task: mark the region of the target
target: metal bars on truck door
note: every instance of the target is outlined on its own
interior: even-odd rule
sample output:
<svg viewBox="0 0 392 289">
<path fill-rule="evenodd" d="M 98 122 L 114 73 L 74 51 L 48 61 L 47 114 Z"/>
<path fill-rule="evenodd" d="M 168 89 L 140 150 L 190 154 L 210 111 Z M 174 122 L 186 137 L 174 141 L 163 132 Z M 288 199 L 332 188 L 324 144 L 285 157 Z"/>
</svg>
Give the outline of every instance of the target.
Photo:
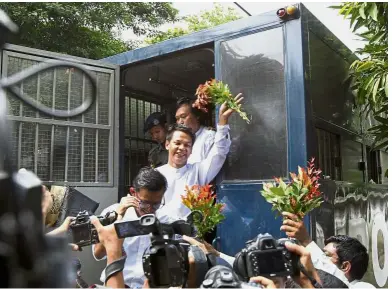
<svg viewBox="0 0 392 289">
<path fill-rule="evenodd" d="M 151 139 L 151 137 L 148 133 L 144 134 L 144 123 L 146 118 L 153 112 L 161 111 L 161 105 L 140 99 L 143 98 L 136 94 L 130 94 L 125 96 L 125 120 L 124 125 L 125 131 L 124 135 L 125 139 L 125 143 L 124 147 L 125 153 L 125 187 L 128 188 L 132 183 L 133 179 L 141 168 L 148 165 L 148 151 L 154 146 L 154 142 Z"/>
<path fill-rule="evenodd" d="M 92 109 L 84 115 L 64 120 L 58 118 L 46 116 L 27 107 L 11 96 L 8 96 L 9 110 L 9 119 L 13 125 L 12 140 L 13 144 L 10 156 L 19 168 L 24 168 L 34 171 L 44 183 L 50 183 L 85 186 L 112 185 L 113 179 L 113 142 L 110 138 L 113 130 L 113 121 L 109 118 L 114 115 L 110 110 L 114 108 L 114 89 L 109 87 L 114 85 L 114 70 L 106 67 L 88 67 L 95 73 L 98 79 L 98 85 L 97 100 Z M 71 109 L 80 105 L 91 90 L 91 85 L 86 79 L 83 73 L 72 69 L 59 68 L 42 73 L 22 83 L 21 88 L 24 94 L 54 109 Z M 2 74 L 8 76 L 37 63 L 46 60 L 46 58 L 12 51 L 4 50 L 2 61 Z"/>
</svg>

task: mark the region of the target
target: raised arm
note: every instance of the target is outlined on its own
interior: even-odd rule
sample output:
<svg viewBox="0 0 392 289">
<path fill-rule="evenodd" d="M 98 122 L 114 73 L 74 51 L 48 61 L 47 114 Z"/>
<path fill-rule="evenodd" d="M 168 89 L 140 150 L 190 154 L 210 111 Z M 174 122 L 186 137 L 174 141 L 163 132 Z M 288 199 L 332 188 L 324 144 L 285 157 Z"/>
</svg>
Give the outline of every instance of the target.
<svg viewBox="0 0 392 289">
<path fill-rule="evenodd" d="M 223 103 L 220 108 L 219 113 L 219 121 L 217 126 L 217 130 L 215 136 L 214 143 L 206 159 L 197 164 L 199 170 L 198 175 L 199 181 L 201 185 L 208 184 L 214 179 L 221 169 L 226 159 L 226 157 L 230 149 L 231 142 L 229 134 L 229 127 L 228 122 L 229 118 L 234 111 L 228 108 L 227 104 Z M 243 99 L 239 93 L 235 98 L 238 105 Z"/>
</svg>

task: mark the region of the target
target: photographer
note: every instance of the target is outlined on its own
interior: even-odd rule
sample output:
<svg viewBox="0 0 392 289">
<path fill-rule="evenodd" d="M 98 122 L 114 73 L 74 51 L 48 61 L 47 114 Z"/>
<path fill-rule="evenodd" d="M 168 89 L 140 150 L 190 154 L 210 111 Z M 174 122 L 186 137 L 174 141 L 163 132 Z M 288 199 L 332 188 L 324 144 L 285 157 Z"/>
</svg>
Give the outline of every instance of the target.
<svg viewBox="0 0 392 289">
<path fill-rule="evenodd" d="M 116 211 L 121 215 L 124 221 L 138 220 L 142 216 L 146 214 L 154 214 L 161 206 L 164 193 L 167 187 L 166 179 L 162 174 L 155 170 L 150 168 L 143 168 L 135 178 L 133 183 L 134 189 L 134 196 L 123 198 L 122 203 L 113 205 L 103 210 L 101 215 L 104 216 L 107 212 Z M 126 238 L 123 243 L 123 255 L 127 256 L 123 273 L 125 284 L 131 287 L 142 287 L 145 279 L 142 262 L 142 258 L 144 251 L 150 246 L 150 237 L 147 235 Z M 93 256 L 98 262 L 106 257 L 107 252 L 103 243 L 99 243 L 92 247 Z M 105 277 L 105 272 L 102 272 L 100 280 L 104 283 Z M 113 238 L 117 238 L 115 231 L 112 231 Z"/>
<path fill-rule="evenodd" d="M 325 247 L 321 250 L 316 243 L 312 241 L 303 222 L 296 215 L 286 212 L 282 213 L 287 219 L 283 221 L 283 224 L 281 228 L 282 231 L 286 232 L 287 236 L 295 238 L 311 253 L 312 260 L 316 268 L 324 271 L 337 277 L 350 287 L 357 288 L 376 288 L 369 283 L 358 281 L 363 277 L 367 270 L 369 258 L 366 248 L 356 239 L 348 236 L 333 236 L 325 240 Z"/>
<path fill-rule="evenodd" d="M 303 247 L 286 241 L 285 246 L 290 252 L 300 256 L 300 262 L 305 270 L 309 276 L 321 284 L 321 280 L 316 269 L 314 267 L 310 255 L 310 253 Z M 209 244 L 205 242 L 201 243 L 193 238 L 187 236 L 183 236 L 183 239 L 191 244 L 199 247 L 203 250 L 206 255 L 211 254 L 220 257 L 226 261 L 232 266 L 235 258 L 230 256 L 225 255 L 221 253 L 214 248 Z M 275 278 L 272 280 L 262 277 L 253 277 L 250 281 L 258 283 L 269 288 L 280 288 L 284 287 L 285 278 Z M 294 281 L 298 284 L 303 288 L 313 288 L 312 284 L 308 277 L 302 272 L 299 276 L 293 277 Z"/>
</svg>

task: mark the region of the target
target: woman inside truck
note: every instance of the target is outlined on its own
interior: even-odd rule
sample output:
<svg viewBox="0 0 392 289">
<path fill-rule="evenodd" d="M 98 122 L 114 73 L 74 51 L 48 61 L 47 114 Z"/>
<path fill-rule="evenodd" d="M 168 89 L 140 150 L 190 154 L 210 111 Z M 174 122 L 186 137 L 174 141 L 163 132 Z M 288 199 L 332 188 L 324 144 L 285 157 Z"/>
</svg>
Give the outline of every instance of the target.
<svg viewBox="0 0 392 289">
<path fill-rule="evenodd" d="M 213 145 L 215 136 L 215 131 L 211 128 L 207 127 L 204 125 L 207 115 L 198 109 L 192 107 L 193 101 L 187 97 L 183 97 L 178 100 L 176 110 L 176 115 L 175 115 L 177 124 L 185 125 L 190 128 L 195 135 L 196 139 L 192 149 L 192 153 L 188 159 L 188 163 L 191 164 L 199 162 L 206 158 Z"/>
</svg>

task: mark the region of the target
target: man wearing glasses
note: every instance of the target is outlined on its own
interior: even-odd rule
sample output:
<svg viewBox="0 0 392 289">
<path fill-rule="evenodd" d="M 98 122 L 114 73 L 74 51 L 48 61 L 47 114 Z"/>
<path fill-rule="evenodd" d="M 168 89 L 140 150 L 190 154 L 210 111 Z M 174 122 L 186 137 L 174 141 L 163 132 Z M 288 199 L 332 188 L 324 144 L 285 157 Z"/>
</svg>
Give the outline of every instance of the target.
<svg viewBox="0 0 392 289">
<path fill-rule="evenodd" d="M 120 203 L 112 205 L 102 211 L 101 215 L 105 215 L 107 212 L 116 211 L 118 214 L 118 220 L 129 221 L 136 220 L 146 214 L 153 214 L 165 203 L 162 200 L 167 187 L 167 183 L 165 177 L 156 170 L 149 168 L 142 168 L 134 180 L 133 187 L 130 192 L 132 194 L 122 198 Z M 123 254 L 127 256 L 123 272 L 125 284 L 132 288 L 142 288 L 145 279 L 142 262 L 142 257 L 144 252 L 150 244 L 150 237 L 147 235 L 125 238 L 123 245 Z M 105 247 L 101 244 L 97 244 L 92 247 L 93 257 L 98 261 L 105 259 L 106 255 Z M 105 278 L 103 270 L 100 280 L 104 282 Z M 158 216 L 161 221 L 163 220 Z"/>
</svg>

